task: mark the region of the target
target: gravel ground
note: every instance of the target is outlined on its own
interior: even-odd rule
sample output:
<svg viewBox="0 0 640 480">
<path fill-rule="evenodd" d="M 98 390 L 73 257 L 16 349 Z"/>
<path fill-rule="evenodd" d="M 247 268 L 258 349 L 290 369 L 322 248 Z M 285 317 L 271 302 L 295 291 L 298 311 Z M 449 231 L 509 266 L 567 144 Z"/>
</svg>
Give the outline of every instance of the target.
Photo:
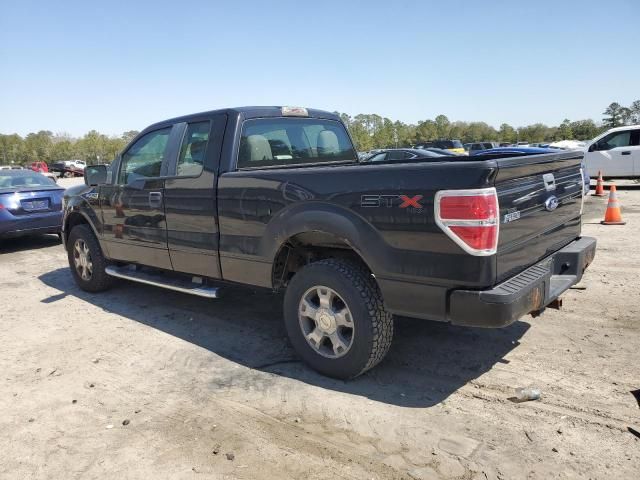
<svg viewBox="0 0 640 480">
<path fill-rule="evenodd" d="M 538 479 L 561 478 L 620 479 L 640 478 L 640 440 L 627 429 L 640 430 L 640 405 L 631 392 L 640 388 L 640 278 L 640 189 L 619 190 L 626 226 L 600 226 L 607 200 L 589 196 L 586 205 L 583 234 L 598 237 L 599 251 L 581 284 L 564 294 L 564 309 L 526 318 L 502 330 L 479 330 L 399 318 L 394 343 L 386 360 L 374 370 L 352 382 L 335 381 L 316 374 L 298 362 L 286 339 L 279 297 L 247 289 L 225 288 L 221 299 L 213 301 L 125 282 L 105 294 L 88 295 L 74 286 L 65 255 L 55 236 L 0 242 L 0 430 L 0 478 L 81 478 L 348 479 Z M 534 386 L 542 390 L 541 400 L 522 403 L 510 401 L 516 387 Z"/>
</svg>

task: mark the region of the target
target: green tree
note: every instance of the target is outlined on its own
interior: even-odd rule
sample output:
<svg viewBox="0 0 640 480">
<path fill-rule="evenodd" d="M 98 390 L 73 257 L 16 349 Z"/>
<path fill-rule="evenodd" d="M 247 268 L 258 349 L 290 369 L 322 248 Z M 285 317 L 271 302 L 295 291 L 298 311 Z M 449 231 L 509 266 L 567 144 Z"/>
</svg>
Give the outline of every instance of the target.
<svg viewBox="0 0 640 480">
<path fill-rule="evenodd" d="M 631 121 L 633 113 L 631 109 L 626 107 L 622 107 L 619 112 L 622 124 L 627 125 L 631 124 Z"/>
<path fill-rule="evenodd" d="M 589 140 L 593 138 L 599 134 L 599 129 L 596 125 L 594 121 L 590 119 L 582 120 L 575 121 L 570 123 L 570 127 L 575 139 L 580 140 Z"/>
<path fill-rule="evenodd" d="M 573 131 L 571 127 L 571 123 L 569 119 L 564 119 L 563 121 L 557 129 L 554 135 L 554 140 L 569 140 L 574 138 Z"/>
<path fill-rule="evenodd" d="M 20 163 L 23 145 L 23 138 L 16 134 L 9 135 L 0 135 L 0 162 L 4 164 Z"/>
<path fill-rule="evenodd" d="M 415 130 L 414 139 L 414 143 L 419 143 L 437 139 L 438 134 L 436 125 L 433 120 L 426 120 L 419 122 Z"/>
<path fill-rule="evenodd" d="M 435 119 L 436 133 L 438 138 L 447 138 L 449 135 L 450 120 L 444 115 L 438 115 Z"/>
<path fill-rule="evenodd" d="M 607 116 L 603 118 L 603 124 L 609 128 L 614 128 L 622 125 L 622 114 L 621 109 L 623 108 L 618 102 L 612 102 L 603 113 L 603 114 Z"/>
<path fill-rule="evenodd" d="M 121 135 L 121 139 L 126 143 L 124 144 L 128 143 L 139 134 L 139 131 L 135 130 L 130 130 L 125 132 Z"/>
<path fill-rule="evenodd" d="M 46 131 L 42 130 L 36 133 L 30 133 L 25 137 L 23 149 L 24 156 L 21 161 L 25 163 L 29 161 L 47 161 L 49 158 L 51 150 L 53 144 L 52 139 L 53 135 L 51 131 Z"/>
<path fill-rule="evenodd" d="M 504 122 L 500 127 L 499 134 L 499 138 L 502 142 L 513 143 L 517 142 L 517 133 L 515 129 L 510 125 Z"/>
<path fill-rule="evenodd" d="M 640 100 L 636 100 L 631 104 L 630 109 L 632 114 L 631 119 L 631 123 L 634 124 L 640 124 Z"/>
</svg>

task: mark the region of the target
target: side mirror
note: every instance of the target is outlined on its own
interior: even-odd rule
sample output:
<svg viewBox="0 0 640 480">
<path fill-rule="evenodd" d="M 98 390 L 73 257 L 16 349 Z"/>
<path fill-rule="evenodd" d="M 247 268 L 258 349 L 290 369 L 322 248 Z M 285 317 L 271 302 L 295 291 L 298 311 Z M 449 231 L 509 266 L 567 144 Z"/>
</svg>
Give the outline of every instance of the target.
<svg viewBox="0 0 640 480">
<path fill-rule="evenodd" d="M 84 178 L 86 186 L 95 186 L 107 183 L 107 167 L 104 165 L 93 165 L 91 166 L 86 166 L 84 173 Z"/>
</svg>

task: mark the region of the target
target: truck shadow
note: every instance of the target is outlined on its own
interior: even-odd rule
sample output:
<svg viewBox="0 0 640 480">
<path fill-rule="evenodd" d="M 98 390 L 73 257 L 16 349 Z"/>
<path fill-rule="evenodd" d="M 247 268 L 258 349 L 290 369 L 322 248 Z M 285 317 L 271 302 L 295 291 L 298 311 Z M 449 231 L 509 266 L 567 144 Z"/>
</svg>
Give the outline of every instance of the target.
<svg viewBox="0 0 640 480">
<path fill-rule="evenodd" d="M 385 360 L 372 370 L 352 381 L 340 381 L 321 376 L 299 361 L 289 343 L 282 319 L 282 297 L 269 292 L 224 285 L 220 299 L 210 300 L 125 281 L 110 291 L 99 294 L 88 294 L 76 286 L 68 269 L 63 268 L 46 273 L 39 277 L 41 282 L 61 292 L 41 301 L 45 303 L 59 302 L 67 296 L 74 296 L 107 311 L 162 331 L 251 369 L 243 372 L 236 369 L 223 369 L 224 373 L 211 379 L 211 388 L 254 388 L 260 385 L 268 389 L 270 384 L 262 372 L 291 378 L 308 384 L 364 397 L 394 405 L 417 408 L 436 405 L 463 386 L 492 368 L 497 363 L 509 363 L 503 357 L 519 345 L 519 340 L 530 326 L 521 321 L 502 329 L 476 329 L 456 327 L 447 324 L 402 318 L 397 319 L 392 347 Z"/>
</svg>

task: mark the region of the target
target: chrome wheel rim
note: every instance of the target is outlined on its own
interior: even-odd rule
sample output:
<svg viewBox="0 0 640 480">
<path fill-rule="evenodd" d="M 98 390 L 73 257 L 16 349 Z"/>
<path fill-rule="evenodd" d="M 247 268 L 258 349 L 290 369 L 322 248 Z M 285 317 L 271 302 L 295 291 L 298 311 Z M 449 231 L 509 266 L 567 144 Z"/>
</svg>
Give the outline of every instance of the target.
<svg viewBox="0 0 640 480">
<path fill-rule="evenodd" d="M 76 271 L 82 280 L 89 281 L 92 276 L 93 266 L 89 248 L 85 241 L 81 239 L 77 239 L 74 245 L 73 254 L 74 262 Z"/>
<path fill-rule="evenodd" d="M 315 352 L 325 357 L 334 359 L 339 358 L 347 354 L 353 345 L 355 330 L 352 315 L 348 306 L 336 291 L 328 287 L 322 286 L 314 286 L 306 291 L 300 300 L 298 312 L 300 328 L 307 342 Z"/>
</svg>

